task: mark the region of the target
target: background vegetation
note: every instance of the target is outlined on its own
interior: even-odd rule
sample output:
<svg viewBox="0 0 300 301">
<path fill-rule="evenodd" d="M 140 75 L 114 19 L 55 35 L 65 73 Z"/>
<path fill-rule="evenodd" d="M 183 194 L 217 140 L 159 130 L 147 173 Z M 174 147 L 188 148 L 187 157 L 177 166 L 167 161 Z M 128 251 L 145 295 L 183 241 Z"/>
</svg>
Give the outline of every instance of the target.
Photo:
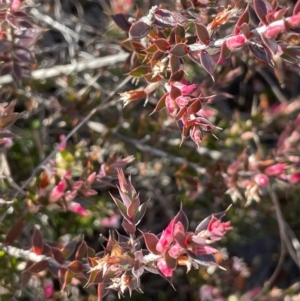
<svg viewBox="0 0 300 301">
<path fill-rule="evenodd" d="M 1 1 L 1 49 L 0 160 L 0 217 L 1 223 L 0 300 L 45 300 L 46 296 L 53 300 L 97 300 L 96 292 L 86 288 L 76 279 L 61 293 L 62 283 L 49 272 L 43 271 L 31 275 L 26 286 L 21 290 L 21 274 L 26 266 L 26 260 L 7 251 L 5 241 L 20 249 L 29 250 L 35 226 L 39 229 L 45 242 L 58 242 L 60 249 L 72 242 L 76 245 L 84 238 L 88 246 L 100 253 L 111 228 L 122 232 L 121 217 L 108 192 L 117 196 L 116 182 L 117 168 L 122 168 L 131 179 L 143 202 L 149 199 L 147 213 L 138 228 L 146 232 L 160 233 L 177 213 L 181 202 L 193 229 L 207 215 L 224 210 L 233 203 L 227 215 L 234 228 L 218 245 L 221 251 L 216 256 L 217 262 L 227 270 L 203 267 L 186 274 L 185 269 L 178 269 L 173 278 L 174 290 L 167 281 L 156 275 L 145 273 L 142 277 L 142 295 L 134 291 L 131 300 L 190 300 L 247 301 L 300 300 L 300 246 L 299 242 L 300 162 L 300 135 L 299 34 L 298 28 L 284 33 L 278 38 L 292 46 L 290 53 L 272 67 L 266 62 L 259 59 L 246 47 L 234 52 L 215 69 L 214 80 L 198 65 L 189 60 L 185 66 L 186 80 L 199 86 L 206 95 L 216 95 L 202 111 L 213 124 L 223 129 L 213 129 L 213 135 L 207 133 L 198 147 L 189 137 L 181 145 L 181 135 L 176 122 L 164 109 L 150 116 L 163 92 L 163 87 L 159 87 L 144 106 L 144 99 L 133 101 L 124 108 L 118 93 L 145 87 L 144 78 L 134 82 L 128 74 L 131 70 L 129 51 L 120 42 L 128 38 L 127 33 L 118 28 L 108 14 L 139 12 L 145 16 L 153 5 L 158 4 L 170 9 L 175 9 L 175 0 L 166 2 L 117 0 L 107 1 L 51 0 L 29 1 L 22 3 L 22 11 L 29 16 L 11 13 L 5 9 L 5 1 Z M 201 14 L 207 23 L 230 4 L 240 10 L 223 25 L 220 34 L 228 34 L 247 5 L 245 1 L 202 1 Z M 68 170 L 71 174 L 70 182 L 82 181 L 72 206 L 48 201 L 52 191 Z M 28 29 L 21 48 L 9 48 L 8 41 L 15 43 L 24 27 Z M 290 16 L 295 5 L 290 1 L 280 1 L 279 6 L 287 9 L 286 16 Z M 258 20 L 252 7 L 249 12 L 251 29 L 258 26 Z M 19 235 L 17 240 L 6 237 L 11 229 Z M 95 172 L 96 180 L 90 185 L 87 178 Z M 118 299 L 112 290 L 106 298 L 112 300 Z M 124 300 L 130 299 L 126 292 Z"/>
</svg>

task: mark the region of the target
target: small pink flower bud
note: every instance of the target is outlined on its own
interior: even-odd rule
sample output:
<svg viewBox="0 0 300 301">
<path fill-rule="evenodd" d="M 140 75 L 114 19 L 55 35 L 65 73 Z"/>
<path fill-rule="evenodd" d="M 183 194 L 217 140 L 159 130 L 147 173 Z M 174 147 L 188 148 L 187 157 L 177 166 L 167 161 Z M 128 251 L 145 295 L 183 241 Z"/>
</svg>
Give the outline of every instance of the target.
<svg viewBox="0 0 300 301">
<path fill-rule="evenodd" d="M 71 202 L 68 206 L 68 209 L 73 212 L 82 216 L 86 216 L 90 215 L 88 213 L 79 203 L 75 202 Z"/>
<path fill-rule="evenodd" d="M 65 200 L 68 202 L 73 201 L 77 194 L 77 191 L 75 190 L 71 190 L 73 191 L 68 190 L 67 192 L 66 190 L 64 197 L 65 195 Z"/>
<path fill-rule="evenodd" d="M 79 181 L 74 182 L 72 186 L 72 189 L 75 190 L 80 190 L 83 185 L 83 181 L 79 180 Z"/>
<path fill-rule="evenodd" d="M 262 187 L 264 187 L 268 185 L 269 183 L 269 177 L 264 174 L 257 174 L 254 176 L 254 180 L 256 184 Z"/>
<path fill-rule="evenodd" d="M 233 175 L 236 174 L 239 168 L 240 164 L 238 161 L 233 162 L 230 166 L 229 164 L 229 167 L 227 168 L 227 172 L 229 175 Z"/>
<path fill-rule="evenodd" d="M 53 283 L 51 279 L 45 279 L 44 288 L 44 292 L 45 296 L 47 299 L 51 297 L 52 296 L 54 291 L 54 287 Z"/>
<path fill-rule="evenodd" d="M 271 39 L 276 38 L 278 34 L 283 32 L 284 30 L 284 26 L 283 24 L 281 25 L 271 26 L 273 25 L 268 26 L 268 27 L 264 33 L 264 36 L 269 39 Z"/>
<path fill-rule="evenodd" d="M 286 166 L 286 164 L 277 164 L 270 166 L 265 169 L 264 173 L 269 176 L 277 176 L 281 174 L 285 168 Z"/>
<path fill-rule="evenodd" d="M 291 16 L 288 20 L 287 18 L 287 22 L 291 27 L 295 28 L 299 26 L 300 24 L 300 14 L 296 14 L 298 15 Z"/>
<path fill-rule="evenodd" d="M 64 178 L 68 180 L 70 180 L 72 176 L 72 170 L 68 170 L 64 175 Z"/>
<path fill-rule="evenodd" d="M 4 138 L 0 139 L 0 147 L 1 145 L 6 148 L 10 148 L 13 144 L 13 140 L 10 138 Z"/>
<path fill-rule="evenodd" d="M 93 173 L 89 175 L 86 181 L 86 184 L 89 185 L 93 184 L 96 178 L 96 172 L 93 172 Z"/>
<path fill-rule="evenodd" d="M 98 194 L 98 192 L 97 191 L 92 189 L 89 189 L 83 192 L 84 196 L 88 197 L 89 196 L 93 196 Z"/>
<path fill-rule="evenodd" d="M 59 137 L 60 145 L 58 149 L 58 151 L 64 151 L 66 148 L 66 139 L 65 141 L 66 136 L 64 135 L 60 135 Z"/>
<path fill-rule="evenodd" d="M 67 184 L 65 180 L 63 180 L 59 182 L 58 185 L 55 186 L 50 194 L 49 199 L 50 202 L 57 202 L 64 194 L 65 189 L 66 191 L 67 185 Z"/>
<path fill-rule="evenodd" d="M 101 222 L 102 226 L 109 228 L 111 228 L 115 229 L 119 228 L 120 224 L 120 220 L 121 216 L 117 214 L 115 214 L 109 217 L 103 218 Z"/>
<path fill-rule="evenodd" d="M 300 183 L 300 172 L 297 172 L 289 176 L 289 182 L 292 184 L 296 184 Z"/>
<path fill-rule="evenodd" d="M 232 36 L 226 39 L 226 43 L 227 47 L 231 50 L 234 50 L 243 46 L 246 44 L 246 38 L 242 35 L 234 35 L 236 36 Z"/>
<path fill-rule="evenodd" d="M 157 261 L 157 266 L 162 273 L 165 277 L 172 277 L 173 273 L 173 270 L 167 267 L 167 265 L 164 259 L 163 260 L 162 258 Z"/>
</svg>

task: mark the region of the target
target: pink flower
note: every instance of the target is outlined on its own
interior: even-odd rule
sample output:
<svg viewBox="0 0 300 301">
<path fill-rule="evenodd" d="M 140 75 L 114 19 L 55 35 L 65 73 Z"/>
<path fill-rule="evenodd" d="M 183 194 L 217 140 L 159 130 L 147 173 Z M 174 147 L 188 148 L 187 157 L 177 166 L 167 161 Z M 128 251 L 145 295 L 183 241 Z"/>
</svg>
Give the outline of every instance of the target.
<svg viewBox="0 0 300 301">
<path fill-rule="evenodd" d="M 177 242 L 175 245 L 171 246 L 171 247 L 168 252 L 169 252 L 169 254 L 171 257 L 176 259 L 177 258 L 181 255 L 184 250 L 184 248 L 182 248 Z"/>
<path fill-rule="evenodd" d="M 268 185 L 269 183 L 269 177 L 264 174 L 257 174 L 254 176 L 254 180 L 256 184 L 262 187 L 264 187 Z"/>
<path fill-rule="evenodd" d="M 300 172 L 297 172 L 289 176 L 289 182 L 292 184 L 296 184 L 300 182 Z"/>
<path fill-rule="evenodd" d="M 75 202 L 71 202 L 68 206 L 68 209 L 73 212 L 82 216 L 86 216 L 90 215 L 88 213 L 79 203 Z"/>
<path fill-rule="evenodd" d="M 173 273 L 173 270 L 167 267 L 167 265 L 164 259 L 163 260 L 162 258 L 157 261 L 157 266 L 158 268 L 162 273 L 165 277 L 172 277 Z"/>
<path fill-rule="evenodd" d="M 156 246 L 156 250 L 159 252 L 164 253 L 168 247 L 169 247 L 173 240 L 173 230 L 174 220 L 172 220 L 167 227 L 162 233 L 160 238 Z"/>
<path fill-rule="evenodd" d="M 117 229 L 120 225 L 120 220 L 121 216 L 117 214 L 115 214 L 109 217 L 103 218 L 101 223 L 104 227 Z"/>
<path fill-rule="evenodd" d="M 196 87 L 196 85 L 195 84 L 187 85 L 184 84 L 180 82 L 175 82 L 173 83 L 172 84 L 172 85 L 179 89 L 183 95 L 186 95 L 191 93 Z M 170 93 L 171 87 L 169 84 L 166 84 L 165 87 L 168 93 L 169 91 Z"/>
<path fill-rule="evenodd" d="M 0 139 L 0 145 L 6 148 L 10 148 L 13 144 L 13 140 L 10 138 L 4 138 Z"/>
<path fill-rule="evenodd" d="M 53 294 L 54 288 L 52 280 L 48 279 L 45 279 L 44 288 L 44 292 L 45 296 L 47 299 L 51 297 Z"/>
<path fill-rule="evenodd" d="M 264 173 L 267 175 L 272 176 L 276 176 L 280 175 L 285 168 L 286 164 L 277 164 L 270 166 L 265 169 Z"/>
<path fill-rule="evenodd" d="M 64 180 L 62 180 L 55 186 L 50 194 L 49 199 L 50 202 L 56 202 L 63 196 L 65 191 L 67 187 L 67 182 Z"/>
<path fill-rule="evenodd" d="M 214 216 L 213 215 L 207 227 L 207 231 L 209 232 L 209 236 L 211 240 L 218 240 L 222 239 L 225 234 L 230 230 L 232 229 L 232 227 L 230 223 L 230 221 L 224 222 L 222 222 Z"/>
</svg>

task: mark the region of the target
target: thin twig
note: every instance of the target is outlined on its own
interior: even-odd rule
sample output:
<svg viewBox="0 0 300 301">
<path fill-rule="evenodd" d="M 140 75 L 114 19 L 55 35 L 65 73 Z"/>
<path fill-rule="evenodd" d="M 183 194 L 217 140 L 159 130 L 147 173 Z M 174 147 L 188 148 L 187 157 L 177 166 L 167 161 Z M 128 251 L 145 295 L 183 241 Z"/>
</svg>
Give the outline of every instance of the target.
<svg viewBox="0 0 300 301">
<path fill-rule="evenodd" d="M 111 65 L 115 65 L 117 63 L 124 62 L 128 58 L 129 54 L 124 52 L 120 52 L 120 53 L 113 55 L 97 58 L 87 60 L 83 60 L 75 64 L 59 65 L 46 69 L 40 69 L 36 70 L 31 73 L 31 77 L 36 80 L 41 80 L 62 75 L 67 75 L 73 72 L 81 72 L 88 69 L 96 69 Z M 0 77 L 0 85 L 11 83 L 13 80 L 10 74 Z"/>
<path fill-rule="evenodd" d="M 268 186 L 268 191 L 271 199 L 274 205 L 276 211 L 276 215 L 278 223 L 280 235 L 281 239 L 285 242 L 285 245 L 289 253 L 289 254 L 296 264 L 300 267 L 300 264 L 299 259 L 292 243 L 290 238 L 287 234 L 286 223 L 283 217 L 277 195 L 274 189 L 274 187 Z"/>
</svg>

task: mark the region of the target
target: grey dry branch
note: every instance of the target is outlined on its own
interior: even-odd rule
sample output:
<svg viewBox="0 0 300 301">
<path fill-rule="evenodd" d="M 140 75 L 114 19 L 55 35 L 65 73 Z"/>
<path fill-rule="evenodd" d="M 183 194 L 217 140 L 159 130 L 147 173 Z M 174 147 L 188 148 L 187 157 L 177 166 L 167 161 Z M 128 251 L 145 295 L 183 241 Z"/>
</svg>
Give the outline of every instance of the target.
<svg viewBox="0 0 300 301">
<path fill-rule="evenodd" d="M 124 62 L 128 57 L 130 55 L 124 52 L 120 52 L 120 53 L 113 55 L 98 58 L 94 58 L 80 61 L 75 64 L 59 65 L 55 66 L 51 68 L 43 69 L 36 70 L 31 73 L 31 77 L 36 80 L 43 80 L 49 78 L 56 77 L 62 75 L 68 75 L 74 72 L 81 72 L 85 70 L 92 69 L 96 69 L 116 64 L 117 63 Z M 0 85 L 12 83 L 13 79 L 9 74 L 4 76 L 0 77 Z"/>
</svg>

